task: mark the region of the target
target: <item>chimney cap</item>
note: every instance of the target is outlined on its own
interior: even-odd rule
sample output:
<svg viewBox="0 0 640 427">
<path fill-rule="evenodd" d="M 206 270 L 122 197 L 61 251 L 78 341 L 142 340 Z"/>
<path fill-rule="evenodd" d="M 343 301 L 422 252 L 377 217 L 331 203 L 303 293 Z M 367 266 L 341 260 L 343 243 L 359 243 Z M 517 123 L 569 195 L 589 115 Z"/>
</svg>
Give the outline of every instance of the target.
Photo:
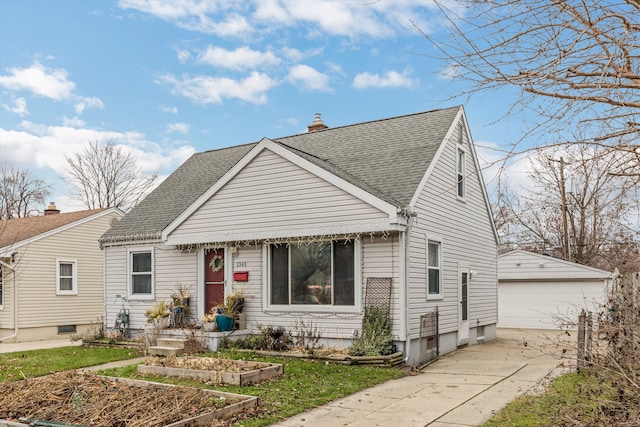
<svg viewBox="0 0 640 427">
<path fill-rule="evenodd" d="M 308 126 L 308 132 L 313 132 L 325 129 L 329 128 L 328 127 L 323 121 L 321 118 L 321 113 L 315 113 L 315 118 L 313 122 L 309 125 Z"/>
<path fill-rule="evenodd" d="M 60 212 L 60 210 L 58 210 L 55 204 L 55 202 L 50 202 L 50 203 L 47 209 L 44 210 L 44 214 L 46 215 L 55 214 L 59 214 Z"/>
</svg>

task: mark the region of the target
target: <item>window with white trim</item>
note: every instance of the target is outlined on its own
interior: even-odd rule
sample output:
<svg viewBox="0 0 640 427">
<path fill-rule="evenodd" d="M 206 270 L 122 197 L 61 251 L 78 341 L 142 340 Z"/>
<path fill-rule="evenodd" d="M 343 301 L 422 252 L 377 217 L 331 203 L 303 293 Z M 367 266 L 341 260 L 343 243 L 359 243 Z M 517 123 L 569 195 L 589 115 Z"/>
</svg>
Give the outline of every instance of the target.
<svg viewBox="0 0 640 427">
<path fill-rule="evenodd" d="M 304 305 L 353 307 L 355 303 L 355 266 L 356 261 L 354 240 L 348 241 L 321 241 L 308 243 L 283 245 L 270 245 L 269 250 L 269 301 L 271 305 L 281 305 L 300 306 Z"/>
<path fill-rule="evenodd" d="M 428 240 L 427 245 L 427 298 L 441 298 L 442 296 L 441 288 L 442 284 L 441 263 L 441 243 L 436 241 Z"/>
<path fill-rule="evenodd" d="M 129 250 L 129 263 L 130 297 L 149 297 L 153 296 L 153 255 L 151 250 Z"/>
<path fill-rule="evenodd" d="M 59 295 L 73 295 L 77 294 L 77 260 L 70 260 L 56 259 L 56 280 L 57 286 L 56 293 Z"/>
<path fill-rule="evenodd" d="M 457 190 L 457 194 L 458 198 L 464 198 L 466 193 L 465 182 L 466 152 L 462 148 L 458 147 L 457 154 L 457 171 L 456 178 Z"/>
</svg>

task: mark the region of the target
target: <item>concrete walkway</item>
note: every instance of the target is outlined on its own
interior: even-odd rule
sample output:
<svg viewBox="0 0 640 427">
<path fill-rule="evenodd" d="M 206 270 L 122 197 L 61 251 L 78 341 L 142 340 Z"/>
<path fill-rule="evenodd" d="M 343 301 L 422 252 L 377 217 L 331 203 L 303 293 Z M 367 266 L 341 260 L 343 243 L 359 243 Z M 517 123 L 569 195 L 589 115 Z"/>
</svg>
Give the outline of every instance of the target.
<svg viewBox="0 0 640 427">
<path fill-rule="evenodd" d="M 373 427 L 377 426 L 412 427 L 431 427 L 476 426 L 482 424 L 516 397 L 544 385 L 548 378 L 575 365 L 575 333 L 571 336 L 553 331 L 499 329 L 497 340 L 460 349 L 446 355 L 417 373 L 404 378 L 387 382 L 290 418 L 275 425 L 283 427 Z M 80 345 L 67 340 L 54 340 L 26 343 L 0 343 L 0 353 L 73 345 Z M 89 371 L 136 363 L 140 360 L 129 360 L 82 369 Z"/>
<path fill-rule="evenodd" d="M 561 366 L 567 368 L 574 363 L 574 359 L 562 359 L 563 349 L 569 350 L 563 355 L 575 354 L 575 338 L 552 331 L 498 330 L 498 340 L 457 350 L 444 356 L 415 375 L 387 382 L 288 419 L 275 425 L 285 427 L 335 427 L 339 426 L 358 427 L 390 426 L 399 427 L 431 427 L 474 426 L 482 424 L 516 397 L 544 383 L 546 378 L 558 372 Z"/>
</svg>

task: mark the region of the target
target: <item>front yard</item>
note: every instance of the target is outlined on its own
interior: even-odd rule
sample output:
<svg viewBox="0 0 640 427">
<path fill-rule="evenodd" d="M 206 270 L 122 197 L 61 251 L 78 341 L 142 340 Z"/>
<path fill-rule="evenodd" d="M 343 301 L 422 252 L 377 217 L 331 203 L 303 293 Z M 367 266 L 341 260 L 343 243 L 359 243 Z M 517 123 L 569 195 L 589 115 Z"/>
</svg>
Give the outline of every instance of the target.
<svg viewBox="0 0 640 427">
<path fill-rule="evenodd" d="M 279 363 L 284 365 L 284 375 L 276 379 L 269 380 L 253 385 L 240 386 L 220 384 L 216 385 L 207 384 L 197 380 L 138 374 L 136 366 L 113 369 L 100 373 L 106 375 L 171 384 L 177 384 L 207 390 L 214 390 L 258 397 L 260 402 L 258 409 L 246 411 L 245 415 L 235 416 L 228 423 L 249 427 L 254 426 L 265 426 L 284 419 L 306 410 L 386 381 L 404 376 L 404 372 L 398 369 L 334 364 L 311 360 L 292 360 L 279 357 L 266 357 L 253 354 L 230 351 L 224 353 L 206 354 L 208 356 L 259 362 Z M 8 390 L 9 382 L 22 380 L 52 373 L 105 363 L 111 361 L 137 357 L 137 353 L 130 349 L 64 347 L 56 349 L 0 354 L 0 411 L 0 419 L 6 416 L 3 411 L 11 401 L 11 395 L 3 392 L 3 387 Z M 124 404 L 129 412 L 135 413 L 135 404 L 141 399 L 133 399 L 129 396 Z M 41 406 L 34 400 L 34 406 Z M 69 404 L 74 405 L 71 397 Z M 115 395 L 111 395 L 111 399 L 115 399 Z"/>
</svg>

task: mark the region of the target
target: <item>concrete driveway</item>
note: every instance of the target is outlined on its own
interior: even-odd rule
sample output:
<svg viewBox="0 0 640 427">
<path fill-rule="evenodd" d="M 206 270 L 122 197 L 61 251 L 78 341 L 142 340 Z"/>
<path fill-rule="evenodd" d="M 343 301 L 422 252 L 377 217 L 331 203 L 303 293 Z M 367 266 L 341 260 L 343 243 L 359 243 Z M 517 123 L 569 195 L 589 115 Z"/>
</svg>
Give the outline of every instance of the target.
<svg viewBox="0 0 640 427">
<path fill-rule="evenodd" d="M 275 425 L 285 427 L 313 426 L 318 427 L 372 427 L 376 426 L 413 427 L 477 426 L 483 423 L 517 396 L 542 386 L 548 378 L 575 365 L 575 333 L 570 336 L 554 331 L 499 329 L 497 340 L 460 349 L 446 355 L 417 373 L 401 379 L 390 381 L 293 417 Z"/>
</svg>

